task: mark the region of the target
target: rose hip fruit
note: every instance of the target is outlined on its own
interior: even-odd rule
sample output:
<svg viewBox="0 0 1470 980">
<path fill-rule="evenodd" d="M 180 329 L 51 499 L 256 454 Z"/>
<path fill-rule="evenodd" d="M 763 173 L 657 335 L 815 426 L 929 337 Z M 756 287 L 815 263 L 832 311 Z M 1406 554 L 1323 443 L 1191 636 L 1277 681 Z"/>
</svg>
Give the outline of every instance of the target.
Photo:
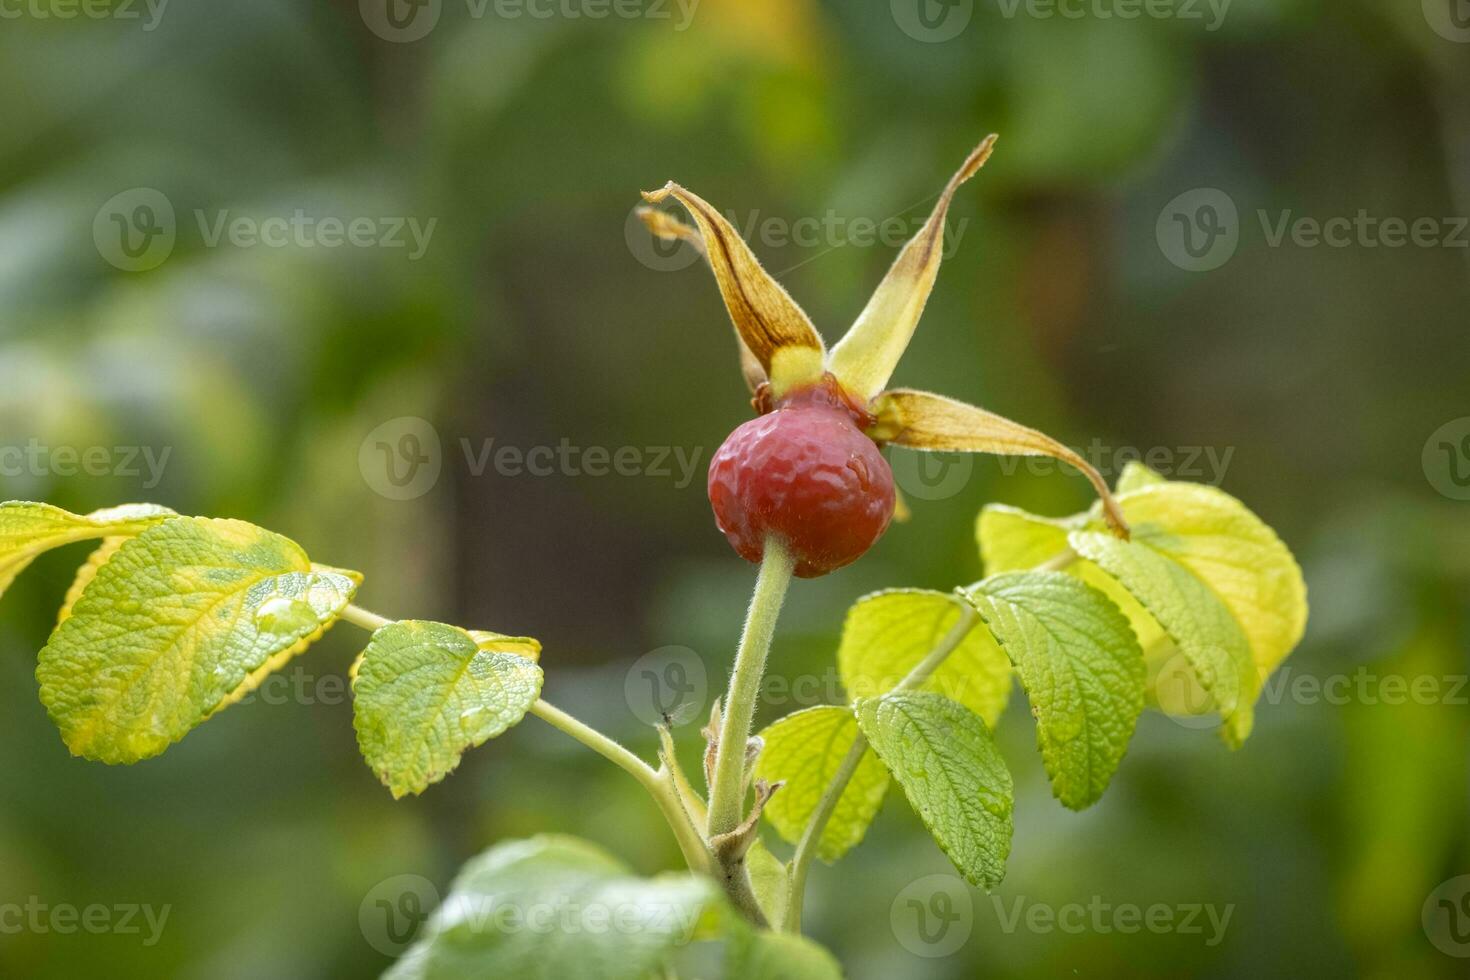
<svg viewBox="0 0 1470 980">
<path fill-rule="evenodd" d="M 707 489 L 718 525 L 739 555 L 754 563 L 762 560 L 766 538 L 773 535 L 783 540 L 795 558 L 795 575 L 805 578 L 818 577 L 850 563 L 867 551 L 885 531 L 894 512 L 895 494 L 892 472 L 876 443 L 859 428 L 872 420 L 829 376 L 820 384 L 791 393 L 776 404 L 775 410 L 742 424 L 727 439 L 711 460 Z"/>
</svg>

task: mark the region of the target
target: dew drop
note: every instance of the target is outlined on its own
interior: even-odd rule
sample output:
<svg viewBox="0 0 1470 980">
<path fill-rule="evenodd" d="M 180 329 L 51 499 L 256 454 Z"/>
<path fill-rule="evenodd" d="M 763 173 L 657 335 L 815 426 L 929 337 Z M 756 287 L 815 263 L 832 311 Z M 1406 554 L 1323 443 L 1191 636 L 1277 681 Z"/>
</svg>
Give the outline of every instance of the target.
<svg viewBox="0 0 1470 980">
<path fill-rule="evenodd" d="M 288 634 L 299 633 L 309 629 L 318 622 L 315 612 L 310 605 L 301 600 L 278 596 L 269 599 L 261 605 L 254 615 L 255 624 L 261 631 L 279 634 Z"/>
</svg>

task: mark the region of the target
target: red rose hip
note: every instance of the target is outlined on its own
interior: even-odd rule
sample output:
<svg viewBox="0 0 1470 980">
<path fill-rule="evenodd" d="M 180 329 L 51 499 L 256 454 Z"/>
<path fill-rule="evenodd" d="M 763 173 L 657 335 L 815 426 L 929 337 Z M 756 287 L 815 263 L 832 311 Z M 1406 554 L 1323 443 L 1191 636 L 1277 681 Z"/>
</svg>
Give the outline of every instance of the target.
<svg viewBox="0 0 1470 980">
<path fill-rule="evenodd" d="M 805 578 L 821 576 L 860 558 L 885 531 L 894 512 L 895 495 L 892 471 L 873 441 L 858 426 L 871 420 L 828 378 L 822 384 L 788 394 L 772 411 L 743 424 L 730 435 L 711 460 L 707 489 L 718 525 L 737 552 L 752 563 L 762 560 L 766 537 L 775 535 L 784 541 L 795 559 L 794 575 Z"/>
</svg>

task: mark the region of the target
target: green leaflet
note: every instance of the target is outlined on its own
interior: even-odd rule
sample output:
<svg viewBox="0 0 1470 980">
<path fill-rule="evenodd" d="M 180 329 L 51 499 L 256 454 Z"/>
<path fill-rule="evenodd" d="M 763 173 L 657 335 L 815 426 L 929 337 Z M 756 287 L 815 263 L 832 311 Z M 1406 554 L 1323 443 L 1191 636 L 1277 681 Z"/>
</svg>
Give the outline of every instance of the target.
<svg viewBox="0 0 1470 980">
<path fill-rule="evenodd" d="M 1125 752 L 1144 704 L 1145 669 L 1141 651 L 1126 618 L 1101 592 L 1061 572 L 1014 572 L 988 578 L 966 591 L 988 628 L 1016 666 L 1037 720 L 1039 747 L 1057 799 L 1070 808 L 1083 809 L 1100 799 Z"/>
<path fill-rule="evenodd" d="M 1082 525 L 1076 518 L 1060 520 L 1040 517 L 1006 505 L 990 504 L 983 507 L 977 520 L 976 534 L 986 574 L 993 575 L 1007 571 L 1030 569 L 1064 552 L 1067 547 L 1066 533 Z"/>
<path fill-rule="evenodd" d="M 798 842 L 821 798 L 860 733 L 852 711 L 845 707 L 819 706 L 795 712 L 775 722 L 760 734 L 765 744 L 755 767 L 756 776 L 769 782 L 783 780 L 786 784 L 768 800 L 763 812 L 784 839 L 791 844 Z M 860 842 L 880 807 L 889 783 L 887 771 L 871 750 L 867 750 L 838 802 L 818 843 L 817 856 L 830 864 Z"/>
<path fill-rule="evenodd" d="M 981 513 L 976 530 L 988 572 L 1018 568 L 1064 552 L 1057 536 L 1070 527 L 1070 547 L 1092 561 L 1072 564 L 1066 571 L 1100 590 L 1124 612 L 1137 635 L 1151 671 L 1182 681 L 1171 658 L 1181 653 L 1198 688 L 1205 691 L 1224 720 L 1223 736 L 1236 746 L 1250 733 L 1254 700 L 1265 678 L 1290 654 L 1304 632 L 1308 612 L 1305 583 L 1295 559 L 1273 531 L 1236 499 L 1214 487 L 1168 480 L 1139 463 L 1129 463 L 1118 481 L 1119 502 L 1133 529 L 1132 544 L 1106 540 L 1099 509 L 1057 521 L 991 505 Z"/>
<path fill-rule="evenodd" d="M 1199 578 L 1178 562 L 1143 543 L 1122 541 L 1103 531 L 1074 532 L 1069 540 L 1079 555 L 1090 560 L 1122 584 L 1157 621 L 1177 645 L 1225 723 L 1226 738 L 1237 746 L 1249 733 L 1252 722 L 1252 709 L 1259 683 L 1246 637 L 1226 606 Z"/>
<path fill-rule="evenodd" d="M 942 849 L 969 882 L 991 888 L 1002 880 L 1011 842 L 1014 793 L 1011 777 L 983 721 L 970 710 L 934 692 L 903 691 L 857 702 L 858 724 Z"/>
<path fill-rule="evenodd" d="M 849 609 L 837 655 L 839 674 L 850 699 L 875 697 L 893 689 L 947 634 L 966 610 L 962 600 L 953 594 L 917 589 L 898 589 L 866 595 Z M 1010 663 L 985 631 L 977 628 L 972 630 L 922 686 L 923 690 L 937 691 L 977 712 L 990 726 L 997 722 L 1007 703 L 1013 681 Z"/>
<path fill-rule="evenodd" d="M 518 723 L 539 696 L 543 672 L 525 653 L 540 650 L 535 641 L 480 632 L 474 634 L 454 626 L 424 621 L 401 621 L 377 629 L 360 659 L 353 682 L 355 727 L 362 756 L 395 797 L 419 793 L 454 770 L 465 750 L 482 744 Z"/>
<path fill-rule="evenodd" d="M 804 937 L 789 933 L 747 928 L 740 924 L 730 930 L 731 934 L 726 943 L 723 975 L 726 980 L 841 980 L 842 973 L 839 964 L 827 950 Z"/>
<path fill-rule="evenodd" d="M 0 502 L 0 595 L 4 592 L 19 574 L 42 552 L 74 542 L 107 537 L 130 537 L 175 515 L 170 509 L 150 504 L 128 504 L 96 511 L 86 515 L 77 515 L 46 503 L 19 501 Z"/>
<path fill-rule="evenodd" d="M 122 545 L 96 573 L 40 654 L 37 668 L 42 700 L 72 753 L 108 763 L 130 763 L 159 754 L 204 720 L 241 697 L 321 635 L 350 601 L 357 584 L 352 575 L 314 568 L 298 545 L 286 538 L 241 521 L 176 517 L 149 528 Z"/>
<path fill-rule="evenodd" d="M 563 836 L 545 835 L 496 845 L 464 865 L 447 897 L 410 951 L 386 974 L 387 980 L 462 980 L 466 978 L 516 978 L 520 980 L 570 980 L 583 977 L 604 980 L 642 980 L 654 974 L 669 953 L 709 934 L 716 913 L 723 910 L 717 886 L 706 877 L 674 873 L 646 879 L 633 876 L 622 863 L 591 844 Z"/>
<path fill-rule="evenodd" d="M 1138 461 L 1129 461 L 1124 467 L 1114 489 L 1115 494 L 1122 495 L 1147 486 L 1168 482 L 1163 476 Z"/>
<path fill-rule="evenodd" d="M 1124 511 L 1134 526 L 1134 539 L 1183 564 L 1206 584 L 1226 605 L 1247 636 L 1258 675 L 1264 679 L 1279 665 L 1303 637 L 1308 611 L 1305 582 L 1294 558 L 1276 534 L 1238 500 L 1212 486 L 1173 482 L 1148 485 L 1123 498 Z"/>
</svg>

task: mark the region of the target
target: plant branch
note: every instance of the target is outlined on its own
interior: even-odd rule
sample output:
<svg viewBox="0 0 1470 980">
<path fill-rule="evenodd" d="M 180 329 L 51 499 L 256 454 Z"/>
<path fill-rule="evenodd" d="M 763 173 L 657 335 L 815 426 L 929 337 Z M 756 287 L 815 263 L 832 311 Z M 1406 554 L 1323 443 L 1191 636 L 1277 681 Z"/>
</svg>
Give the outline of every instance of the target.
<svg viewBox="0 0 1470 980">
<path fill-rule="evenodd" d="M 340 618 L 370 632 L 374 632 L 393 621 L 350 603 L 342 612 Z"/>
<path fill-rule="evenodd" d="M 672 776 L 667 768 L 654 769 L 619 743 L 543 700 L 536 700 L 529 711 L 626 771 L 644 787 L 655 800 L 669 825 L 690 868 L 696 872 L 713 873 L 713 866 L 709 850 L 680 799 Z"/>
<path fill-rule="evenodd" d="M 780 928 L 799 934 L 807 873 L 823 832 L 868 748 L 866 739 L 860 732 L 820 799 L 798 843 L 789 870 L 789 893 L 786 917 Z M 921 686 L 960 644 L 980 620 L 978 613 L 969 603 L 957 597 L 961 612 L 959 619 L 931 650 L 892 690 L 897 691 L 911 690 Z"/>
<path fill-rule="evenodd" d="M 706 835 L 711 838 L 732 832 L 741 824 L 746 787 L 745 772 L 746 750 L 764 669 L 775 626 L 794 569 L 794 560 L 782 542 L 773 537 L 766 540 L 763 558 L 734 663 L 729 689 L 724 701 L 722 724 L 716 752 Z"/>
</svg>

